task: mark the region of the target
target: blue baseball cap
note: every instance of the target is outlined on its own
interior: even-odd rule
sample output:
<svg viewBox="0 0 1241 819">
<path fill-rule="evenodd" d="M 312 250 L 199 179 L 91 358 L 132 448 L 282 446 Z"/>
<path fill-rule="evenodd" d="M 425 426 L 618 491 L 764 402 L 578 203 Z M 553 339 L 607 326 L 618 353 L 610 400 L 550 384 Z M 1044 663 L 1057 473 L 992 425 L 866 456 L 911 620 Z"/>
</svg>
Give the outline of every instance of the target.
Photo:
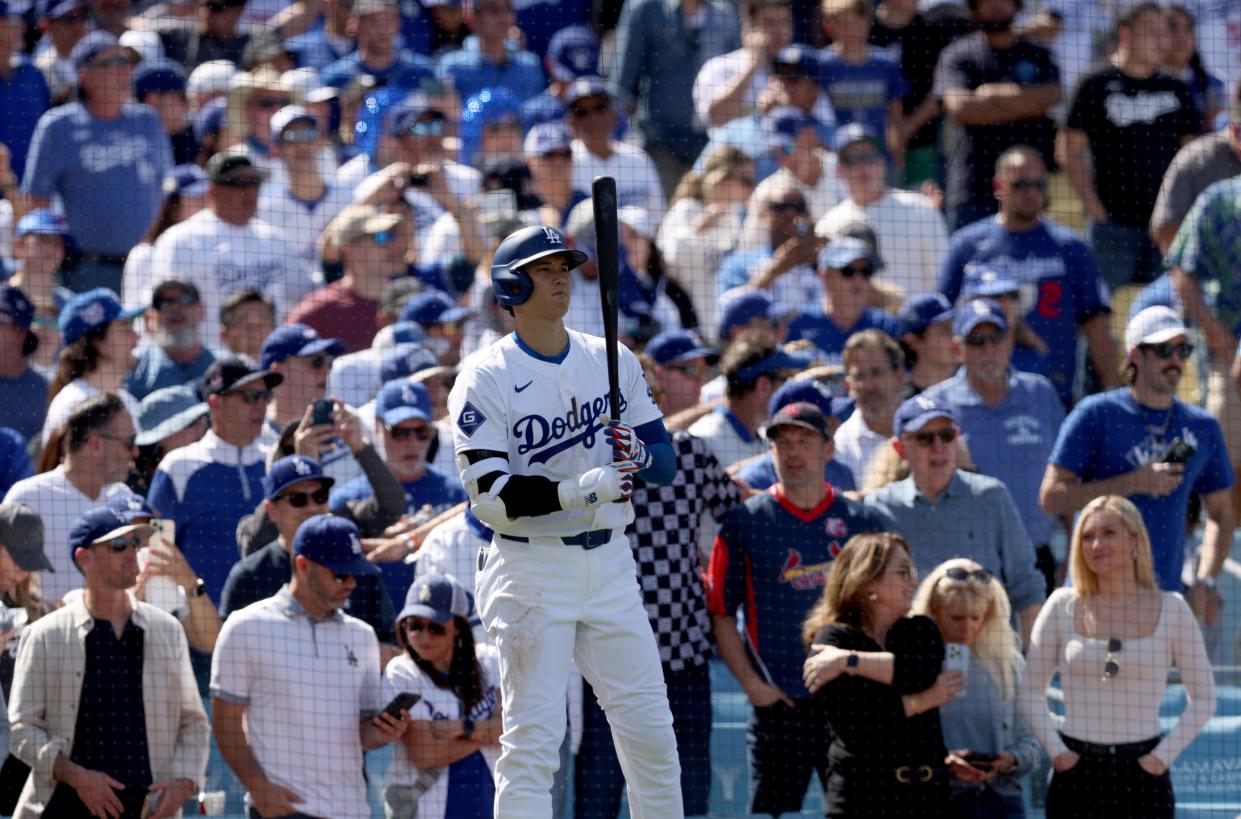
<svg viewBox="0 0 1241 819">
<path fill-rule="evenodd" d="M 310 518 L 300 525 L 294 538 L 292 550 L 294 555 L 300 555 L 334 572 L 356 576 L 379 574 L 379 568 L 367 560 L 363 551 L 360 531 L 354 523 L 346 518 L 324 513 Z"/>
<path fill-rule="evenodd" d="M 591 97 L 602 97 L 611 101 L 611 95 L 603 79 L 596 75 L 587 75 L 579 77 L 572 82 L 565 91 L 562 98 L 564 105 L 568 108 L 580 100 Z"/>
<path fill-rule="evenodd" d="M 808 402 L 794 402 L 781 407 L 760 429 L 761 436 L 766 440 L 770 441 L 772 432 L 784 426 L 797 426 L 819 434 L 825 440 L 832 440 L 832 433 L 828 430 L 827 416 L 817 404 Z"/>
<path fill-rule="evenodd" d="M 209 186 L 209 178 L 203 169 L 197 165 L 189 164 L 181 164 L 173 167 L 166 175 L 163 182 L 163 192 L 165 196 L 175 194 L 185 197 L 203 197 L 207 194 Z"/>
<path fill-rule="evenodd" d="M 48 5 L 44 15 L 45 19 L 52 21 L 60 20 L 71 15 L 76 11 L 87 8 L 87 4 L 85 0 L 57 0 Z M 3 0 L 0 0 L 0 4 L 3 4 Z"/>
<path fill-rule="evenodd" d="M 64 238 L 69 237 L 69 226 L 65 217 L 49 209 L 37 209 L 29 212 L 20 219 L 16 228 L 16 236 L 19 238 L 29 234 L 59 235 Z"/>
<path fill-rule="evenodd" d="M 542 157 L 551 152 L 558 151 L 571 150 L 571 138 L 566 126 L 563 122 L 547 122 L 534 125 L 526 135 L 523 144 L 523 154 L 528 157 Z"/>
<path fill-rule="evenodd" d="M 883 144 L 878 134 L 871 128 L 860 123 L 854 122 L 837 129 L 833 134 L 832 143 L 832 150 L 838 154 L 855 144 L 861 142 L 869 142 L 882 149 Z"/>
<path fill-rule="evenodd" d="M 412 321 L 424 327 L 440 324 L 449 324 L 459 322 L 473 314 L 473 310 L 458 305 L 448 294 L 438 290 L 428 290 L 411 298 L 402 309 L 399 318 L 403 321 Z"/>
<path fill-rule="evenodd" d="M 818 134 L 818 121 L 797 108 L 789 106 L 774 108 L 763 118 L 763 130 L 768 150 L 774 152 L 793 145 L 803 130 L 815 129 Z"/>
<path fill-rule="evenodd" d="M 809 77 L 817 80 L 821 64 L 817 50 L 810 46 L 798 43 L 794 43 L 783 47 L 773 60 L 773 75 L 781 77 Z"/>
<path fill-rule="evenodd" d="M 719 300 L 721 314 L 719 330 L 720 340 L 727 341 L 735 328 L 742 326 L 757 318 L 773 320 L 773 301 L 766 291 L 755 288 L 739 287 L 725 292 Z"/>
<path fill-rule="evenodd" d="M 224 394 L 240 389 L 257 381 L 262 381 L 265 389 L 271 390 L 282 382 L 284 377 L 279 373 L 256 369 L 252 364 L 250 359 L 236 356 L 231 356 L 215 360 L 208 368 L 201 379 L 201 391 L 204 396 Z"/>
<path fill-rule="evenodd" d="M 194 117 L 192 124 L 192 131 L 197 142 L 201 143 L 205 142 L 207 137 L 217 134 L 223 129 L 227 115 L 227 97 L 222 96 L 214 99 L 204 105 Z"/>
<path fill-rule="evenodd" d="M 158 442 L 185 429 L 209 412 L 208 406 L 190 386 L 180 385 L 153 391 L 141 401 L 138 421 L 141 431 L 135 441 L 138 446 L 147 446 Z"/>
<path fill-rule="evenodd" d="M 996 301 L 989 299 L 973 299 L 964 304 L 956 310 L 953 327 L 953 335 L 960 337 L 967 336 L 973 329 L 982 324 L 993 324 L 1003 331 L 1007 332 L 1009 325 L 1003 309 Z"/>
<path fill-rule="evenodd" d="M 937 418 L 945 418 L 957 425 L 956 416 L 946 404 L 924 393 L 920 393 L 904 401 L 897 410 L 894 421 L 894 435 L 898 437 L 907 432 L 912 433 L 918 432 L 928 423 Z"/>
<path fill-rule="evenodd" d="M 289 486 L 307 480 L 318 480 L 323 488 L 331 487 L 335 482 L 333 478 L 325 475 L 318 461 L 302 455 L 290 455 L 274 462 L 263 479 L 264 498 L 269 501 L 273 501 Z"/>
<path fill-rule="evenodd" d="M 946 297 L 938 293 L 931 293 L 913 297 L 903 306 L 898 316 L 898 338 L 908 333 L 920 334 L 930 326 L 939 322 L 952 320 L 954 316 L 953 307 Z"/>
<path fill-rule="evenodd" d="M 706 345 L 695 332 L 684 330 L 662 332 L 647 343 L 645 351 L 657 364 L 664 366 L 674 363 L 679 363 L 702 357 L 709 358 L 719 357 L 719 351 Z"/>
<path fill-rule="evenodd" d="M 791 354 L 779 347 L 770 354 L 741 368 L 731 375 L 732 379 L 742 383 L 753 381 L 763 375 L 784 371 L 798 371 L 804 369 L 812 363 L 812 358 L 804 356 Z"/>
<path fill-rule="evenodd" d="M 882 262 L 868 243 L 859 238 L 851 237 L 842 237 L 832 241 L 819 252 L 817 266 L 820 271 L 829 269 L 840 270 L 859 260 L 869 261 L 876 271 L 882 269 Z"/>
<path fill-rule="evenodd" d="M 276 328 L 263 342 L 260 353 L 261 357 L 260 367 L 265 370 L 292 357 L 311 356 L 326 353 L 336 356 L 342 355 L 346 350 L 344 342 L 338 339 L 322 339 L 313 328 L 304 324 L 296 323 Z"/>
<path fill-rule="evenodd" d="M 431 106 L 428 96 L 421 92 L 415 92 L 408 95 L 389 110 L 385 118 L 388 133 L 397 136 L 406 134 L 426 115 L 431 114 L 436 115 L 442 120 L 444 116 L 442 111 Z"/>
<path fill-rule="evenodd" d="M 380 373 L 381 383 L 405 378 L 418 372 L 438 365 L 438 358 L 434 352 L 418 344 L 400 344 L 385 351 L 381 360 Z"/>
<path fill-rule="evenodd" d="M 134 99 L 139 102 L 143 102 L 146 94 L 156 92 L 179 92 L 184 94 L 186 90 L 186 76 L 184 70 L 177 64 L 170 61 L 158 62 L 143 61 L 135 70 L 132 77 Z"/>
<path fill-rule="evenodd" d="M 132 523 L 142 518 L 149 519 L 158 517 L 154 510 L 149 504 L 144 497 L 126 488 L 125 488 L 106 498 L 105 503 L 106 507 L 122 514 L 127 522 Z"/>
<path fill-rule="evenodd" d="M 1018 280 L 1002 270 L 985 265 L 972 265 L 965 270 L 962 286 L 962 298 L 991 297 L 1015 293 L 1020 290 L 1020 284 Z"/>
<path fill-rule="evenodd" d="M 409 617 L 418 617 L 442 625 L 455 617 L 469 618 L 473 610 L 473 601 L 471 595 L 450 575 L 431 573 L 419 576 L 410 587 L 407 593 L 403 607 L 397 617 L 397 623 Z"/>
<path fill-rule="evenodd" d="M 79 548 L 88 548 L 99 541 L 120 537 L 135 531 L 150 530 L 149 524 L 136 524 L 131 521 L 129 512 L 105 506 L 99 506 L 89 510 L 79 517 L 69 532 L 68 543 L 71 554 Z"/>
<path fill-rule="evenodd" d="M 413 321 L 398 321 L 379 330 L 372 345 L 372 349 L 379 351 L 390 349 L 401 344 L 409 344 L 422 345 L 426 340 L 426 334 L 422 327 Z"/>
<path fill-rule="evenodd" d="M 26 331 L 22 351 L 23 356 L 32 355 L 37 349 L 39 345 L 39 340 L 36 334 L 31 330 L 35 313 L 35 308 L 23 291 L 16 287 L 8 285 L 0 286 L 0 313 L 10 318 L 13 323 Z"/>
<path fill-rule="evenodd" d="M 130 57 L 133 63 L 134 52 L 124 48 L 120 43 L 117 37 L 110 33 L 102 30 L 94 30 L 87 33 L 72 49 L 70 53 L 70 60 L 73 64 L 76 71 L 81 71 L 87 68 L 94 59 L 111 49 L 115 49 L 121 51 Z"/>
<path fill-rule="evenodd" d="M 71 344 L 86 334 L 118 320 L 127 320 L 139 315 L 146 310 L 146 306 L 125 310 L 114 292 L 102 287 L 77 294 L 63 307 L 59 317 L 59 325 L 62 343 L 66 345 Z"/>
<path fill-rule="evenodd" d="M 599 75 L 600 40 L 588 27 L 577 25 L 562 28 L 554 34 L 548 44 L 545 64 L 552 81 L 561 82 L 571 82 L 580 76 Z"/>
<path fill-rule="evenodd" d="M 781 408 L 790 404 L 799 402 L 815 404 L 825 414 L 832 415 L 832 402 L 836 398 L 826 384 L 811 378 L 801 378 L 787 381 L 775 390 L 768 402 L 768 417 L 774 417 Z"/>
<path fill-rule="evenodd" d="M 407 379 L 401 378 L 384 383 L 376 397 L 376 417 L 380 419 L 388 426 L 394 426 L 411 419 L 432 422 L 431 400 L 427 388 L 423 385 Z"/>
</svg>

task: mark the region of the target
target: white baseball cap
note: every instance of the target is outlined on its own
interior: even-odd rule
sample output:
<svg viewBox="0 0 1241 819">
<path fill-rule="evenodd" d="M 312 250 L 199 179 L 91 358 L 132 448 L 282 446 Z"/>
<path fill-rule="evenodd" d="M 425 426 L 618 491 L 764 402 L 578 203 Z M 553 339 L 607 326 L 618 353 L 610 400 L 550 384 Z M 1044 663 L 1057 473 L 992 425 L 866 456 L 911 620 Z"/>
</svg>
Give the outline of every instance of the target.
<svg viewBox="0 0 1241 819">
<path fill-rule="evenodd" d="M 1131 319 L 1126 328 L 1125 339 L 1126 351 L 1132 351 L 1141 345 L 1160 344 L 1182 335 L 1186 335 L 1188 331 L 1183 321 L 1175 311 L 1166 306 L 1156 305 L 1144 309 Z"/>
<path fill-rule="evenodd" d="M 189 76 L 187 84 L 187 90 L 190 94 L 203 95 L 214 95 L 227 93 L 230 89 L 230 83 L 237 70 L 232 63 L 222 60 L 216 60 L 203 63 L 196 67 Z"/>
</svg>

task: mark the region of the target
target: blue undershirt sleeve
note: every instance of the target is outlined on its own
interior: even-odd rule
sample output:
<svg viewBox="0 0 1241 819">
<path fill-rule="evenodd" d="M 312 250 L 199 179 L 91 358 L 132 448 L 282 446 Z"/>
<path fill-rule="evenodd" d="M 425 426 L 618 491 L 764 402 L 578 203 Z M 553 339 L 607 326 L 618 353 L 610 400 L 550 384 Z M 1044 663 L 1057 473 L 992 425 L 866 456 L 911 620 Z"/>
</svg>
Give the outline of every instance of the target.
<svg viewBox="0 0 1241 819">
<path fill-rule="evenodd" d="M 662 417 L 635 428 L 635 434 L 645 445 L 652 458 L 651 466 L 635 474 L 647 483 L 658 485 L 669 484 L 676 476 L 676 456 L 671 444 L 671 439 L 662 422 Z"/>
</svg>

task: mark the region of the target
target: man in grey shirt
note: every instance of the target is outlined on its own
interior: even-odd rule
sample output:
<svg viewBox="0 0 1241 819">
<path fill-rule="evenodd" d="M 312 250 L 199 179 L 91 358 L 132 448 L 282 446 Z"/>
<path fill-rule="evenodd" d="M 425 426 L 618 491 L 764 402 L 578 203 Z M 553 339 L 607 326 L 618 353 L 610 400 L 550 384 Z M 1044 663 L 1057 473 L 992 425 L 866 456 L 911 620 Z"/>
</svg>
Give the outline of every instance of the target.
<svg viewBox="0 0 1241 819">
<path fill-rule="evenodd" d="M 1233 102 L 1228 126 L 1223 130 L 1200 137 L 1181 148 L 1164 174 L 1150 222 L 1150 236 L 1162 252 L 1166 253 L 1182 222 L 1200 193 L 1213 183 L 1241 174 L 1241 100 Z"/>
<path fill-rule="evenodd" d="M 865 506 L 879 515 L 886 529 L 900 533 L 909 541 L 916 567 L 923 576 L 949 558 L 962 556 L 974 559 L 1002 582 L 1019 619 L 1025 643 L 1045 596 L 1044 578 L 1035 567 L 1034 549 L 1008 489 L 997 478 L 957 470 L 957 419 L 947 405 L 924 393 L 905 400 L 896 412 L 892 445 L 909 464 L 910 476 L 865 496 Z"/>
</svg>

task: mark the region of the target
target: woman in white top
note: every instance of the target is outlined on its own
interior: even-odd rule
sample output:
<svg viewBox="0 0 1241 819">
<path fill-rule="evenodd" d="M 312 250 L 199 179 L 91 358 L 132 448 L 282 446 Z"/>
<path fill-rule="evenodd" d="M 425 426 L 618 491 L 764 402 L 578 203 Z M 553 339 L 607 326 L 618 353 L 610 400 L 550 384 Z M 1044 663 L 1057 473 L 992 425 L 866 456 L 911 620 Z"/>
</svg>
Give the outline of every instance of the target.
<svg viewBox="0 0 1241 819">
<path fill-rule="evenodd" d="M 1020 693 L 1020 711 L 1052 759 L 1054 771 L 1047 800 L 1047 818 L 1116 816 L 1173 817 L 1176 808 L 1168 768 L 1204 727 L 1215 708 L 1215 689 L 1205 646 L 1195 618 L 1180 594 L 1159 591 L 1154 576 L 1149 536 L 1138 509 L 1124 497 L 1110 495 L 1094 499 L 1082 511 L 1073 533 L 1070 557 L 1073 588 L 1059 588 L 1046 602 L 1035 624 Z M 1164 736 L 1158 714 L 1171 666 L 1179 668 L 1189 703 L 1173 728 Z M 1057 726 L 1047 707 L 1046 686 L 1058 669 L 1063 692 L 1064 720 Z"/>
<path fill-rule="evenodd" d="M 384 793 L 385 819 L 491 819 L 495 795 L 494 766 L 500 754 L 501 714 L 498 655 L 494 647 L 474 643 L 469 618 L 473 609 L 471 597 L 452 575 L 423 574 L 411 585 L 396 624 L 396 640 L 405 653 L 390 661 L 384 672 L 386 696 L 390 699 L 401 693 L 419 694 L 420 699 L 408 709 L 414 722 L 396 747 Z"/>
<path fill-rule="evenodd" d="M 124 310 L 116 294 L 107 288 L 98 288 L 77 295 L 63 307 L 59 321 L 62 346 L 59 356 L 57 373 L 49 388 L 49 404 L 42 433 L 42 443 L 46 447 L 52 434 L 65 422 L 75 407 L 87 399 L 103 391 L 118 394 L 136 424 L 139 416 L 139 403 L 121 387 L 133 363 L 133 352 L 138 339 L 130 321 L 146 308 Z"/>
</svg>

